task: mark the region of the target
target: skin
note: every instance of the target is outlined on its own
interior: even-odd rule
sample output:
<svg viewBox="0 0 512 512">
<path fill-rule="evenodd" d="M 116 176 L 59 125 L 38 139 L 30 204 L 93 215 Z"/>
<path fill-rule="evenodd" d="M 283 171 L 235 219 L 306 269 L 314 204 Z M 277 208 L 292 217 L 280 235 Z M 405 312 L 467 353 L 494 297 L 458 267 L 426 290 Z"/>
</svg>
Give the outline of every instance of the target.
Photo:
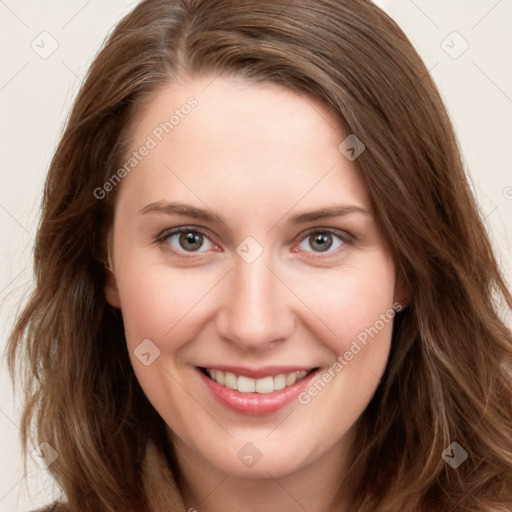
<svg viewBox="0 0 512 512">
<path fill-rule="evenodd" d="M 133 126 L 132 149 L 137 150 L 160 123 L 193 95 L 199 104 L 121 181 L 112 232 L 111 275 L 104 291 L 110 304 L 122 310 L 132 367 L 146 395 L 169 427 L 182 476 L 180 485 L 186 506 L 205 512 L 232 510 L 321 512 L 345 510 L 349 490 L 345 489 L 339 502 L 333 503 L 337 485 L 344 476 L 358 420 L 373 395 L 384 371 L 390 350 L 392 321 L 388 322 L 330 383 L 306 405 L 295 400 L 277 413 L 255 417 L 231 411 L 216 401 L 198 376 L 196 367 L 225 364 L 253 367 L 295 364 L 328 369 L 364 329 L 371 326 L 402 297 L 395 267 L 372 212 L 370 199 L 357 167 L 337 149 L 345 137 L 331 113 L 314 100 L 272 84 L 253 84 L 235 78 L 187 78 L 156 91 Z M 225 223 L 160 212 L 141 215 L 140 209 L 159 201 L 186 203 L 222 215 Z M 333 205 L 355 206 L 368 211 L 295 224 L 289 223 L 292 215 Z M 165 238 L 166 231 L 181 226 L 203 229 L 207 236 L 196 252 L 176 235 Z M 248 264 L 235 250 L 248 235 L 264 250 L 256 260 Z M 161 351 L 159 357 L 145 367 L 133 351 L 147 338 Z M 248 442 L 252 442 L 263 456 L 250 468 L 241 463 L 236 453 Z M 309 231 L 315 227 L 337 230 L 327 251 L 321 251 Z"/>
</svg>

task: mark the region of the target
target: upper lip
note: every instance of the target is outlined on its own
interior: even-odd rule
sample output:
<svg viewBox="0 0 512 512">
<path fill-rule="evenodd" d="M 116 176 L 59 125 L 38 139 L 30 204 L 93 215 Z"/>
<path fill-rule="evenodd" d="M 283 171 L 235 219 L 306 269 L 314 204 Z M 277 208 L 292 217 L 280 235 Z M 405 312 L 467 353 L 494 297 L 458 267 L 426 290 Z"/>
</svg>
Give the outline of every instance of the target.
<svg viewBox="0 0 512 512">
<path fill-rule="evenodd" d="M 223 372 L 229 372 L 239 376 L 243 376 L 255 379 L 267 377 L 275 377 L 282 374 L 286 374 L 303 371 L 310 371 L 318 367 L 310 366 L 289 366 L 291 365 L 281 366 L 276 365 L 254 368 L 238 366 L 220 365 L 204 365 L 199 368 L 219 370 Z"/>
</svg>

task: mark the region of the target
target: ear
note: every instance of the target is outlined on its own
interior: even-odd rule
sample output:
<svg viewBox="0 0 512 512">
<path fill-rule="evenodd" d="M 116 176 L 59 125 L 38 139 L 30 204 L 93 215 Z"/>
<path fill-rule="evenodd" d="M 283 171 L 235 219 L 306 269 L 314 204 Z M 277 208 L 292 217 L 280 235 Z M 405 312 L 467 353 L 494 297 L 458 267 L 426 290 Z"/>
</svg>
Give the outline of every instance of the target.
<svg viewBox="0 0 512 512">
<path fill-rule="evenodd" d="M 401 311 L 407 308 L 411 301 L 411 294 L 410 289 L 406 281 L 405 276 L 402 270 L 398 269 L 396 276 L 393 303 L 397 311 Z"/>
<path fill-rule="evenodd" d="M 104 292 L 106 300 L 110 305 L 116 308 L 121 308 L 121 302 L 116 280 L 113 271 L 109 268 L 107 268 L 107 272 L 106 279 L 104 287 Z"/>
<path fill-rule="evenodd" d="M 120 297 L 113 269 L 112 258 L 111 260 L 112 248 L 112 230 L 110 229 L 107 234 L 106 239 L 106 254 L 108 263 L 104 263 L 107 273 L 104 288 L 104 292 L 106 300 L 110 305 L 116 308 L 121 308 L 121 304 Z"/>
</svg>

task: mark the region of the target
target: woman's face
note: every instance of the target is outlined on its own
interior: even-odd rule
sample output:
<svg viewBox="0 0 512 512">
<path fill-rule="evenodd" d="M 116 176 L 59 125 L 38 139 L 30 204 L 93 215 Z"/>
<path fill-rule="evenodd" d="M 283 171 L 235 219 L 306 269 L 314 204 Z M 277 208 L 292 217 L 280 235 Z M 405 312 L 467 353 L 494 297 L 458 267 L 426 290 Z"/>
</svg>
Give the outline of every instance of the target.
<svg viewBox="0 0 512 512">
<path fill-rule="evenodd" d="M 282 476 L 313 464 L 332 462 L 334 468 L 349 452 L 356 424 L 379 384 L 390 350 L 394 303 L 402 296 L 395 284 L 395 266 L 378 228 L 365 185 L 357 168 L 350 140 L 338 147 L 346 137 L 331 114 L 319 102 L 275 85 L 251 84 L 241 80 L 209 77 L 170 85 L 155 94 L 134 126 L 132 149 L 119 186 L 113 231 L 112 256 L 113 274 L 106 287 L 107 301 L 122 310 L 129 353 L 136 376 L 149 400 L 166 422 L 180 458 L 200 463 L 202 468 L 255 477 Z"/>
</svg>

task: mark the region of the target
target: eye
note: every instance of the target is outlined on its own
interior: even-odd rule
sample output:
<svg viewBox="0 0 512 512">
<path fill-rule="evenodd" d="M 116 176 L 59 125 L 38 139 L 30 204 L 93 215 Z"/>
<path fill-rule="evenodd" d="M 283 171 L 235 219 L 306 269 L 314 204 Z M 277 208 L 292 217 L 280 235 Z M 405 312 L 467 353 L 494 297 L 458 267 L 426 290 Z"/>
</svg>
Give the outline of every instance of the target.
<svg viewBox="0 0 512 512">
<path fill-rule="evenodd" d="M 299 249 L 309 252 L 308 246 L 313 249 L 313 252 L 323 253 L 328 252 L 332 253 L 337 252 L 336 250 L 350 242 L 348 235 L 335 232 L 334 230 L 323 228 L 316 228 L 311 231 L 304 237 L 299 245 Z"/>
<path fill-rule="evenodd" d="M 203 231 L 196 228 L 182 227 L 168 231 L 161 236 L 157 241 L 162 244 L 167 244 L 174 250 L 178 252 L 204 252 L 212 249 L 214 245 Z M 199 251 L 202 247 L 206 251 Z M 206 249 L 204 246 L 206 242 Z"/>
<path fill-rule="evenodd" d="M 203 253 L 216 247 L 205 232 L 201 229 L 185 226 L 166 231 L 157 238 L 156 242 L 160 244 L 170 246 L 171 250 L 178 253 Z M 301 240 L 298 249 L 305 252 L 328 253 L 330 254 L 338 252 L 337 250 L 350 243 L 352 238 L 346 233 L 338 233 L 337 231 L 327 228 L 316 228 L 308 233 Z"/>
</svg>

